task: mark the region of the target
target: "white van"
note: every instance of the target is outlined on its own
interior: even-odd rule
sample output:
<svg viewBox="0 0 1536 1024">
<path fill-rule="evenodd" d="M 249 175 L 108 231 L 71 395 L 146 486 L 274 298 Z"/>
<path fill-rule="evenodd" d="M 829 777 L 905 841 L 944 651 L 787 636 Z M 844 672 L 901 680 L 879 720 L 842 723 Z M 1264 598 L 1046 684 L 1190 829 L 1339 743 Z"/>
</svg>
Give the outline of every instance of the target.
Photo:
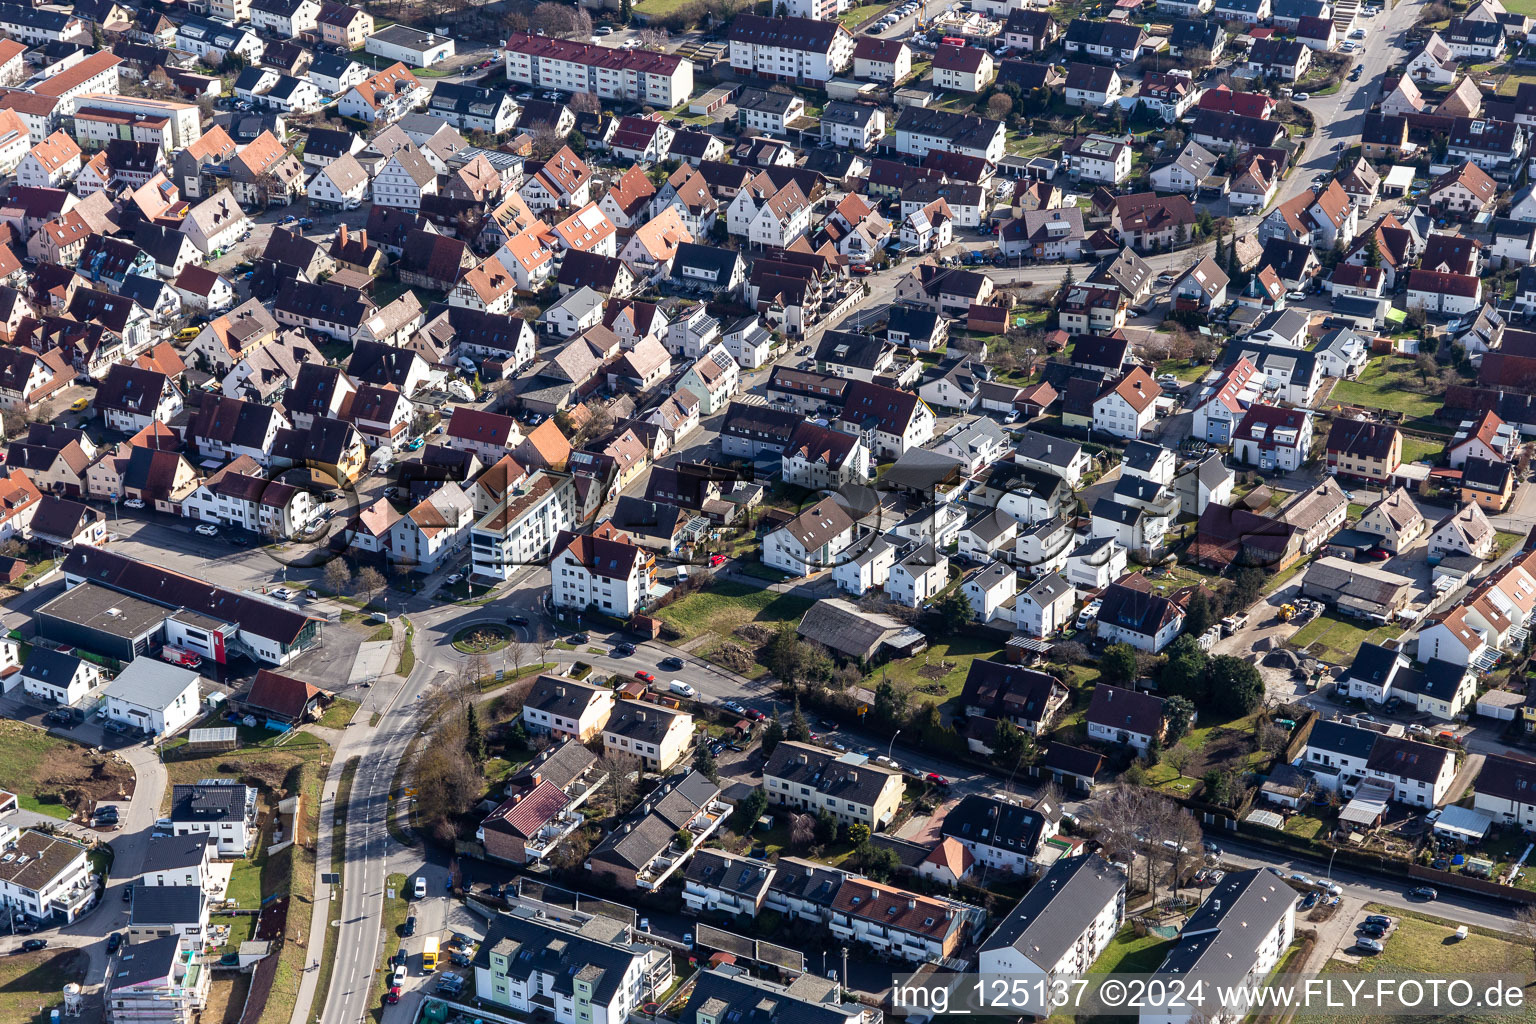
<svg viewBox="0 0 1536 1024">
<path fill-rule="evenodd" d="M 691 685 L 676 679 L 672 679 L 669 684 L 670 692 L 691 698 L 696 696 L 696 691 Z"/>
</svg>

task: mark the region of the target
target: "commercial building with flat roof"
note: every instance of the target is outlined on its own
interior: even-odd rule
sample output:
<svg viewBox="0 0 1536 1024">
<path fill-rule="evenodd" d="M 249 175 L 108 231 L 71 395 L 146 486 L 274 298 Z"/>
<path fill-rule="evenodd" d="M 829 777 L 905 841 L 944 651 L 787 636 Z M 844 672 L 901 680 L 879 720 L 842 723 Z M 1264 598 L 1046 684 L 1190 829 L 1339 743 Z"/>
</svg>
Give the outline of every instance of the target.
<svg viewBox="0 0 1536 1024">
<path fill-rule="evenodd" d="M 142 655 L 148 655 L 162 639 L 167 610 L 159 605 L 91 583 L 84 583 L 63 593 L 36 610 L 34 620 L 39 636 L 127 663 Z"/>
</svg>

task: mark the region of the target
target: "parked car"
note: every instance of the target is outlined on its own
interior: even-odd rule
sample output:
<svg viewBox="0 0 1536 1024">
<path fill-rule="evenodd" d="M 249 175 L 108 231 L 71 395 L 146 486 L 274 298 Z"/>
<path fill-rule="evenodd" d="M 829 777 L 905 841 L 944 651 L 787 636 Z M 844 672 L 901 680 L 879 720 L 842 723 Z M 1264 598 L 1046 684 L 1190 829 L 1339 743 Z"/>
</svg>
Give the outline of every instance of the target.
<svg viewBox="0 0 1536 1024">
<path fill-rule="evenodd" d="M 696 689 L 682 680 L 675 679 L 670 681 L 669 686 L 671 692 L 690 698 L 696 696 Z"/>
<path fill-rule="evenodd" d="M 418 875 L 416 879 L 413 892 L 416 899 L 423 899 L 427 894 L 427 883 L 424 875 Z"/>
<path fill-rule="evenodd" d="M 754 722 L 762 721 L 766 718 L 766 714 L 760 710 L 755 708 L 751 708 L 747 710 L 747 717 Z"/>
<path fill-rule="evenodd" d="M 122 944 L 122 934 L 114 932 L 109 936 L 107 944 L 107 952 L 109 955 L 115 953 Z"/>
<path fill-rule="evenodd" d="M 656 681 L 656 677 L 650 672 L 642 670 L 637 670 L 634 674 L 635 678 L 648 684 L 652 684 Z"/>
<path fill-rule="evenodd" d="M 1385 915 L 1368 915 L 1364 920 L 1364 924 L 1369 925 L 1379 925 L 1385 927 L 1390 926 L 1391 922 L 1391 918 Z"/>
<path fill-rule="evenodd" d="M 1438 897 L 1438 893 L 1435 888 L 1428 886 L 1419 886 L 1410 890 L 1407 895 L 1411 898 L 1427 901 L 1435 901 Z"/>
<path fill-rule="evenodd" d="M 739 703 L 733 700 L 729 700 L 722 703 L 721 708 L 734 714 L 741 715 L 746 713 L 746 708 Z"/>
<path fill-rule="evenodd" d="M 1371 938 L 1361 938 L 1356 941 L 1356 947 L 1366 952 L 1374 954 L 1381 954 L 1384 950 L 1384 945 L 1378 940 Z"/>
<path fill-rule="evenodd" d="M 41 950 L 48 946 L 48 940 L 40 938 L 34 938 L 24 941 L 21 945 L 21 950 L 25 952 L 29 952 Z"/>
<path fill-rule="evenodd" d="M 416 924 L 416 919 L 415 915 L 409 915 L 405 922 L 403 933 L 404 937 L 410 937 L 414 935 Z"/>
<path fill-rule="evenodd" d="M 208 523 L 203 523 L 198 525 L 194 528 L 194 532 L 198 533 L 199 535 L 211 537 L 216 536 L 218 532 L 217 527 Z"/>
<path fill-rule="evenodd" d="M 1362 924 L 1357 930 L 1358 934 L 1371 938 L 1381 938 L 1386 933 L 1387 929 L 1386 925 L 1376 924 Z"/>
<path fill-rule="evenodd" d="M 613 653 L 618 656 L 628 656 L 634 654 L 636 649 L 633 644 L 626 642 L 622 642 L 613 646 Z"/>
<path fill-rule="evenodd" d="M 125 508 L 134 509 L 141 509 L 145 508 L 145 503 L 142 499 L 136 498 L 129 498 L 123 502 Z"/>
<path fill-rule="evenodd" d="M 684 664 L 683 660 L 675 656 L 669 656 L 658 663 L 658 667 L 668 671 L 674 671 L 682 669 Z"/>
<path fill-rule="evenodd" d="M 933 772 L 928 772 L 925 776 L 925 781 L 938 785 L 942 787 L 946 787 L 950 785 L 950 780 L 940 774 Z"/>
</svg>

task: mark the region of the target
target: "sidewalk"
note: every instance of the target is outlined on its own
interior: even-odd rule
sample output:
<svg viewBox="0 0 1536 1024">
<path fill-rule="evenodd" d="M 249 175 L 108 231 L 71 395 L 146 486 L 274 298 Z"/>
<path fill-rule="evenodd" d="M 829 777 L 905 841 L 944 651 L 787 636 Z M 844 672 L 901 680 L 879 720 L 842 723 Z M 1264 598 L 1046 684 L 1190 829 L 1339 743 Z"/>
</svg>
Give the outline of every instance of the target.
<svg viewBox="0 0 1536 1024">
<path fill-rule="evenodd" d="M 335 796 L 348 756 L 349 741 L 354 733 L 349 733 L 343 743 L 334 750 L 330 769 L 323 785 L 316 840 L 315 888 L 306 954 L 311 963 L 317 962 L 323 953 L 329 926 L 329 915 L 332 899 L 332 886 L 321 881 L 331 868 L 332 824 L 335 811 Z M 310 1019 L 320 972 L 306 966 L 289 1024 L 306 1024 Z M 335 888 L 335 898 L 340 899 L 343 891 L 339 886 Z"/>
</svg>

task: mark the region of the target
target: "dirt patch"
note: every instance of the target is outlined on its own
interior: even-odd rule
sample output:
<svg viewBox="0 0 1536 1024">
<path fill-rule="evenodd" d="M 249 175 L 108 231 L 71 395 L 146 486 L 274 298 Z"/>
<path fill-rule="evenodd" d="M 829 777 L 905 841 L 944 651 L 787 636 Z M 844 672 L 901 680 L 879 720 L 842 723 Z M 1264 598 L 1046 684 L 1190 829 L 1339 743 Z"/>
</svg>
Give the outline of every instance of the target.
<svg viewBox="0 0 1536 1024">
<path fill-rule="evenodd" d="M 33 776 L 35 791 L 41 799 L 50 797 L 66 806 L 73 814 L 86 815 L 100 802 L 125 801 L 131 799 L 135 784 L 134 774 L 128 765 L 112 757 L 98 754 L 88 748 L 70 745 L 51 749 L 39 760 Z"/>
<path fill-rule="evenodd" d="M 237 1024 L 243 1011 L 250 986 L 250 975 L 236 972 L 216 972 L 210 984 L 206 1007 L 200 1017 L 202 1024 Z"/>
<path fill-rule="evenodd" d="M 756 623 L 750 623 L 734 629 L 734 635 L 756 648 L 764 647 L 774 639 L 777 631 L 764 625 Z"/>
<path fill-rule="evenodd" d="M 753 653 L 739 645 L 727 641 L 720 644 L 710 655 L 710 660 L 734 672 L 742 673 L 747 671 L 751 668 L 753 660 Z"/>
<path fill-rule="evenodd" d="M 254 935 L 257 940 L 271 941 L 280 938 L 286 925 L 289 897 L 284 896 L 275 898 L 261 910 Z"/>
<path fill-rule="evenodd" d="M 930 664 L 918 669 L 918 674 L 924 678 L 935 680 L 941 678 L 946 675 L 956 667 L 956 663 L 951 661 L 942 661 L 936 665 Z M 947 692 L 946 688 L 942 688 L 937 692 Z M 924 692 L 934 692 L 929 689 Z"/>
</svg>

